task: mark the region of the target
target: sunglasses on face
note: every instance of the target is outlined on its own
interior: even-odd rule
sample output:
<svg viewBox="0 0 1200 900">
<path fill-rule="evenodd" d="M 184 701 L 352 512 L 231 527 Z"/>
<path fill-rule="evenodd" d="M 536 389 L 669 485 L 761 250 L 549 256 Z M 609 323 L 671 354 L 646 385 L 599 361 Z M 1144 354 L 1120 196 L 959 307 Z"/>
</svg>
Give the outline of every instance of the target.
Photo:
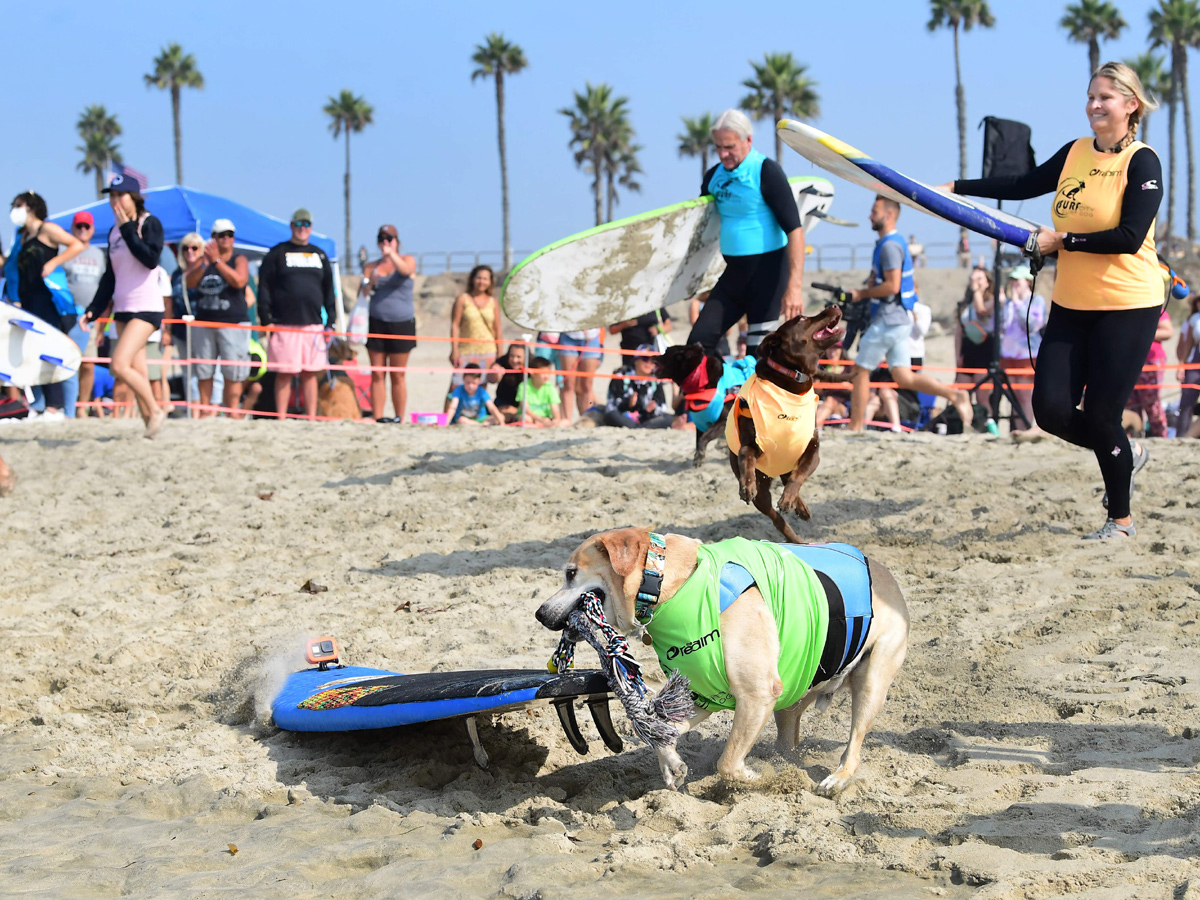
<svg viewBox="0 0 1200 900">
<path fill-rule="evenodd" d="M 202 247 L 195 245 L 185 245 L 183 249 L 185 253 L 188 252 L 200 252 L 202 249 Z"/>
<path fill-rule="evenodd" d="M 291 223 L 292 226 L 299 229 L 308 228 L 312 227 L 312 222 L 308 220 L 296 220 Z"/>
<path fill-rule="evenodd" d="M 233 238 L 235 233 L 232 231 L 225 231 L 216 233 L 212 236 L 217 239 L 226 238 Z"/>
<path fill-rule="evenodd" d="M 72 230 L 91 230 L 93 226 L 89 225 L 85 223 L 80 223 L 72 226 Z"/>
<path fill-rule="evenodd" d="M 391 236 L 387 235 L 381 235 L 377 237 L 377 243 L 381 244 L 386 243 L 397 240 L 397 239 Z"/>
</svg>

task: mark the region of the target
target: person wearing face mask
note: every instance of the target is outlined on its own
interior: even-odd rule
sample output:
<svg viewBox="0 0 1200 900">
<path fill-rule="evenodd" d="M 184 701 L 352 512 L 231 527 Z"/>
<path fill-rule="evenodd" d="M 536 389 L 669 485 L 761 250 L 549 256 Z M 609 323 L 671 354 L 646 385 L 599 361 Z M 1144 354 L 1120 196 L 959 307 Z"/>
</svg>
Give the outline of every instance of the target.
<svg viewBox="0 0 1200 900">
<path fill-rule="evenodd" d="M 1135 139 L 1142 114 L 1157 107 L 1147 96 L 1137 75 L 1124 63 L 1108 62 L 1096 70 L 1089 82 L 1085 109 L 1094 137 L 1070 141 L 1042 165 L 1022 176 L 956 181 L 949 187 L 956 193 L 1006 200 L 1024 200 L 1055 191 L 1052 212 L 1054 229 L 1040 229 L 1036 243 L 1043 254 L 1058 253 L 1057 275 L 1049 316 L 1039 349 L 1032 402 L 1039 426 L 1049 433 L 1094 452 L 1107 490 L 1107 519 L 1102 527 L 1085 537 L 1100 540 L 1135 536 L 1129 503 L 1135 474 L 1146 464 L 1150 453 L 1143 445 L 1130 445 L 1120 419 L 1154 340 L 1164 299 L 1155 246 L 1155 220 L 1162 195 L 1162 166 L 1154 150 Z"/>
<path fill-rule="evenodd" d="M 57 267 L 79 255 L 86 248 L 84 243 L 53 222 L 46 222 L 47 209 L 44 199 L 32 190 L 13 198 L 9 218 L 17 228 L 21 247 L 16 251 L 17 293 L 22 308 L 67 334 L 76 324 L 74 315 L 64 316 L 59 313 L 45 280 Z M 61 418 L 65 400 L 64 383 L 39 385 L 34 388 L 35 397 L 44 402 L 44 414 L 52 418 Z M 66 246 L 65 250 L 60 253 L 59 246 Z"/>
<path fill-rule="evenodd" d="M 164 315 L 169 312 L 170 297 L 164 298 L 157 271 L 164 243 L 164 232 L 160 221 L 146 210 L 138 183 L 127 175 L 117 174 L 106 189 L 116 224 L 108 234 L 108 264 L 94 298 L 83 318 L 85 326 L 111 312 L 119 337 L 112 352 L 111 371 L 114 377 L 129 386 L 145 424 L 144 436 L 150 440 L 156 437 L 168 414 L 155 401 L 146 365 L 146 345 L 152 334 L 160 329 Z"/>
<path fill-rule="evenodd" d="M 1009 274 L 1008 295 L 1007 300 L 1002 294 L 1001 321 L 1001 367 L 1006 370 L 1031 368 L 1037 358 L 1047 317 L 1047 305 L 1044 297 L 1031 293 L 1033 276 L 1028 266 L 1019 266 Z M 1041 431 L 1035 425 L 1032 395 L 1033 375 L 1008 373 L 1008 378 L 1013 387 L 1021 409 L 1030 425 L 1028 430 L 1017 415 L 1012 418 L 1011 427 L 1013 432 L 1027 431 L 1026 438 Z"/>
<path fill-rule="evenodd" d="M 781 313 L 783 321 L 803 313 L 802 282 L 806 241 L 796 202 L 781 166 L 752 147 L 753 128 L 746 114 L 732 108 L 719 115 L 711 134 L 720 161 L 703 176 L 701 196 L 713 196 L 720 219 L 720 249 L 727 266 L 694 322 L 688 341 L 701 343 L 706 349 L 715 349 L 720 339 L 743 315 L 748 317 L 747 352 L 753 356 L 762 338 L 779 326 Z"/>
</svg>

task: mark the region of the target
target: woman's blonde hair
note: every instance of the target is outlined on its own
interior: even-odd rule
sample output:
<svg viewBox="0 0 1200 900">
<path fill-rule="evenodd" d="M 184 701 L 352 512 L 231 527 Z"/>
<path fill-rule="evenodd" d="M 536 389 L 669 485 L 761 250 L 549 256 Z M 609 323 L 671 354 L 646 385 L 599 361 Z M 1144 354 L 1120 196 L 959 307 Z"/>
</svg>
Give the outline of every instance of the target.
<svg viewBox="0 0 1200 900">
<path fill-rule="evenodd" d="M 1092 79 L 1103 77 L 1111 81 L 1122 96 L 1138 100 L 1138 108 L 1129 115 L 1129 132 L 1136 138 L 1139 124 L 1144 113 L 1157 109 L 1159 105 L 1158 100 L 1147 94 L 1136 72 L 1125 63 L 1109 61 L 1105 63 L 1094 72 Z"/>
<path fill-rule="evenodd" d="M 186 267 L 186 262 L 183 251 L 186 246 L 197 246 L 201 248 L 205 247 L 205 239 L 197 232 L 191 232 L 183 236 L 178 243 L 177 262 L 181 268 Z"/>
</svg>

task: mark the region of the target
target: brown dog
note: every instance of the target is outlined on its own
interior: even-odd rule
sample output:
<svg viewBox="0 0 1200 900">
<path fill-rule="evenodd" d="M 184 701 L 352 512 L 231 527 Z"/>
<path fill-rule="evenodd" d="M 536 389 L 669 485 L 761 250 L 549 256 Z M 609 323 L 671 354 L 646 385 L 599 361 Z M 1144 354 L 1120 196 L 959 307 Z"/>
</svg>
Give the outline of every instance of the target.
<svg viewBox="0 0 1200 900">
<path fill-rule="evenodd" d="M 721 381 L 725 363 L 722 357 L 713 350 L 707 350 L 697 342 L 683 346 L 669 346 L 655 361 L 658 376 L 671 379 L 681 389 L 676 408 L 676 414 L 688 413 L 691 420 L 704 413 L 712 401 Z M 705 461 L 707 445 L 724 433 L 726 418 L 732 405 L 735 394 L 731 393 L 723 399 L 719 416 L 707 427 L 697 427 L 693 467 L 699 467 Z"/>
<path fill-rule="evenodd" d="M 362 411 L 359 405 L 354 385 L 349 376 L 344 371 L 332 370 L 327 371 L 318 383 L 318 416 L 340 419 L 358 419 L 362 417 Z M 329 359 L 332 364 L 344 364 L 355 359 L 355 351 L 347 341 L 336 340 L 331 343 L 329 351 Z"/>
<path fill-rule="evenodd" d="M 816 432 L 817 397 L 812 384 L 822 355 L 842 337 L 841 310 L 831 305 L 814 317 L 796 316 L 761 341 L 755 373 L 743 385 L 726 422 L 725 434 L 730 451 L 730 463 L 738 482 L 741 499 L 763 512 L 790 543 L 800 540 L 780 513 L 793 511 L 805 520 L 811 519 L 811 511 L 800 496 L 801 487 L 819 465 L 819 436 Z M 770 489 L 772 477 L 779 476 L 784 486 L 777 510 L 772 508 Z"/>
<path fill-rule="evenodd" d="M 903 595 L 889 569 L 844 545 L 812 545 L 793 549 L 785 545 L 736 539 L 708 545 L 678 534 L 652 535 L 648 528 L 623 528 L 591 536 L 572 553 L 565 567 L 563 587 L 543 603 L 535 615 L 544 627 L 561 631 L 584 592 L 593 591 L 601 598 L 606 621 L 623 634 L 636 635 L 644 627 L 653 640 L 661 666 L 689 672 L 688 665 L 712 666 L 723 673 L 728 696 L 713 704 L 698 696 L 695 716 L 677 726 L 682 734 L 708 718 L 711 707 L 735 709 L 730 735 L 716 768 L 725 779 L 752 780 L 758 777 L 744 762 L 773 710 L 778 728 L 776 747 L 781 754 L 793 751 L 799 739 L 799 717 L 813 703 L 823 712 L 842 685 L 848 682 L 852 699 L 850 737 L 837 769 L 819 783 L 818 792 L 829 797 L 845 788 L 859 766 L 863 742 L 907 653 L 909 618 Z M 742 559 L 757 574 L 751 582 L 740 581 L 722 597 L 719 619 L 714 598 L 707 610 L 689 605 L 698 586 L 725 589 L 729 567 L 724 558 Z M 660 769 L 668 788 L 679 789 L 688 770 L 673 746 L 658 751 Z M 810 643 L 799 645 L 822 657 L 814 673 L 799 680 L 795 635 L 803 631 Z M 787 554 L 808 554 L 809 567 L 797 577 L 788 574 Z M 693 629 L 690 641 L 680 644 L 671 622 Z M 749 559 L 775 560 L 775 566 L 764 570 Z M 647 619 L 646 590 L 657 594 Z M 654 567 L 662 580 L 645 576 Z"/>
</svg>

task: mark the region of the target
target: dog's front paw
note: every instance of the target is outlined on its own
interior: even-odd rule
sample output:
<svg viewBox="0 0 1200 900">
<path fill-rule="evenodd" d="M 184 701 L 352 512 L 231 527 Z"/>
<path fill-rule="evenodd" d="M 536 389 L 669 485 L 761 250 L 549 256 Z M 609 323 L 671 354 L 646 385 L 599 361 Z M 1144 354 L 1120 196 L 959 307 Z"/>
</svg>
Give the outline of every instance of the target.
<svg viewBox="0 0 1200 900">
<path fill-rule="evenodd" d="M 704 462 L 707 454 L 703 448 L 699 448 L 695 452 L 692 463 L 693 468 L 699 468 Z"/>
<path fill-rule="evenodd" d="M 757 494 L 757 486 L 755 477 L 750 477 L 752 478 L 739 480 L 739 495 L 741 500 L 746 503 L 752 503 L 756 500 Z"/>
<path fill-rule="evenodd" d="M 797 491 L 795 494 L 790 494 L 785 490 L 778 504 L 778 510 L 781 512 L 793 512 L 801 518 L 806 521 L 811 519 L 811 511 Z"/>
<path fill-rule="evenodd" d="M 685 783 L 688 769 L 686 764 L 673 749 L 659 751 L 659 758 L 660 770 L 667 788 L 677 792 Z"/>
<path fill-rule="evenodd" d="M 848 786 L 852 780 L 853 776 L 843 774 L 839 771 L 832 773 L 820 782 L 816 789 L 816 793 L 824 797 L 831 798 L 842 792 Z"/>
</svg>

